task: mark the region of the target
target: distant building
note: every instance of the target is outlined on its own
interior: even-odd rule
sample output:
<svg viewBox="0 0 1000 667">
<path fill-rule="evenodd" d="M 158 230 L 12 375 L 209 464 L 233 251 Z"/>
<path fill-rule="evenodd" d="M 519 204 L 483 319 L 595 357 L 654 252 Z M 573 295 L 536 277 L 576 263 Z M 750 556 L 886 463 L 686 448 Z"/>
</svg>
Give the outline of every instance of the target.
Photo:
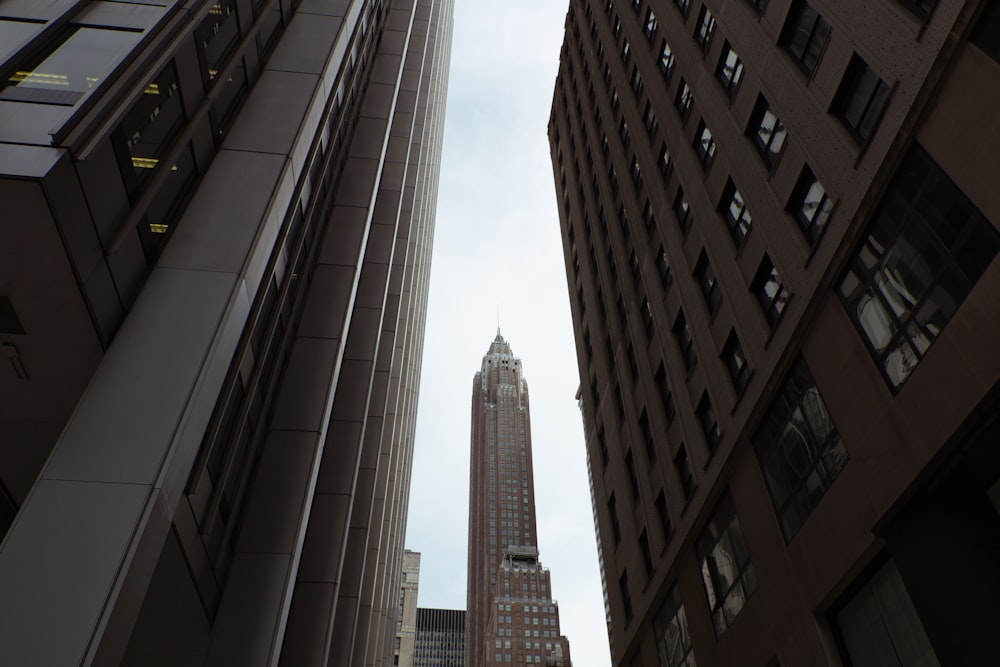
<svg viewBox="0 0 1000 667">
<path fill-rule="evenodd" d="M 394 651 L 394 664 L 403 667 L 413 667 L 416 631 L 420 562 L 421 554 L 407 549 L 403 552 L 399 610 Z"/>
<path fill-rule="evenodd" d="M 633 667 L 808 665 L 999 665 L 1000 525 L 1000 261 L 1000 128 L 1000 2 L 993 0 L 571 0 L 549 130 L 581 384 L 580 391 L 615 664 Z"/>
<path fill-rule="evenodd" d="M 558 604 L 553 598 L 549 571 L 542 567 L 538 558 L 528 390 L 520 362 L 498 331 L 473 381 L 468 566 L 466 649 L 469 667 L 540 664 L 557 655 L 569 665 L 569 641 L 560 634 Z"/>
<path fill-rule="evenodd" d="M 465 632 L 466 612 L 462 610 L 432 609 L 419 608 L 416 614 L 416 638 L 413 667 L 466 667 L 465 658 Z"/>
<path fill-rule="evenodd" d="M 0 10 L 0 456 L 0 665 L 281 665 L 287 667 L 382 665 L 392 662 L 422 352 L 452 31 L 453 0 L 54 0 L 1 2 Z"/>
</svg>

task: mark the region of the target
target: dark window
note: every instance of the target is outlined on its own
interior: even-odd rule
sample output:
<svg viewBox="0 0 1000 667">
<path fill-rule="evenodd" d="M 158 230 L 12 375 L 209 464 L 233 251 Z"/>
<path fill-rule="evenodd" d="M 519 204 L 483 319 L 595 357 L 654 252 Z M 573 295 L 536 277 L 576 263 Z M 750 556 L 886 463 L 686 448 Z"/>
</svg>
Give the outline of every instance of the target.
<svg viewBox="0 0 1000 667">
<path fill-rule="evenodd" d="M 656 461 L 656 447 L 651 426 L 649 420 L 648 413 L 644 407 L 639 420 L 639 424 L 642 434 L 645 451 L 649 462 L 652 463 Z"/>
<path fill-rule="evenodd" d="M 676 413 L 675 405 L 666 375 L 664 364 L 661 361 L 655 376 L 655 381 L 660 398 L 665 418 L 668 424 L 672 421 Z"/>
<path fill-rule="evenodd" d="M 721 84 L 728 97 L 734 97 L 742 77 L 744 67 L 740 58 L 727 40 L 723 48 L 716 70 L 716 77 Z"/>
<path fill-rule="evenodd" d="M 639 484 L 632 451 L 630 448 L 625 455 L 625 462 L 633 498 L 638 498 L 639 494 Z"/>
<path fill-rule="evenodd" d="M 681 602 L 677 585 L 674 585 L 658 610 L 654 619 L 654 628 L 659 658 L 660 667 L 696 667 L 685 609 Z"/>
<path fill-rule="evenodd" d="M 652 234 L 656 227 L 656 221 L 652 206 L 647 198 L 644 205 L 642 215 L 643 222 L 648 234 Z"/>
<path fill-rule="evenodd" d="M 185 120 L 175 67 L 172 60 L 144 89 L 143 93 L 130 109 L 112 135 L 112 141 L 119 159 L 122 175 L 130 195 L 134 200 L 158 168 L 162 156 L 170 147 L 173 139 Z"/>
<path fill-rule="evenodd" d="M 772 329 L 780 319 L 789 298 L 789 294 L 785 288 L 777 271 L 769 257 L 765 255 L 759 267 L 751 286 L 751 290 L 757 298 L 763 313 Z"/>
<path fill-rule="evenodd" d="M 633 65 L 633 66 L 630 78 L 630 88 L 632 89 L 634 96 L 638 99 L 641 97 L 643 89 L 643 82 L 637 65 Z"/>
<path fill-rule="evenodd" d="M 665 497 L 664 491 L 661 489 L 655 501 L 655 506 L 657 514 L 665 542 L 668 539 L 672 531 L 672 526 Z"/>
<path fill-rule="evenodd" d="M 674 104 L 682 119 L 686 120 L 693 101 L 693 94 L 691 89 L 682 77 L 679 81 L 678 88 Z"/>
<path fill-rule="evenodd" d="M 637 156 L 633 155 L 629 167 L 629 174 L 634 186 L 636 190 L 641 190 L 642 186 L 642 182 L 641 171 Z"/>
<path fill-rule="evenodd" d="M 973 43 L 994 59 L 1000 62 L 1000 3 L 992 0 L 987 2 L 972 32 L 970 39 Z"/>
<path fill-rule="evenodd" d="M 606 468 L 609 461 L 609 453 L 606 441 L 605 433 L 603 427 L 598 429 L 597 437 L 602 461 L 602 465 Z M 592 385 L 592 392 L 595 398 L 595 411 L 598 398 L 597 395 L 596 385 Z"/>
<path fill-rule="evenodd" d="M 721 356 L 728 371 L 737 395 L 741 395 L 749 382 L 750 371 L 748 362 L 742 348 L 738 337 L 735 331 L 731 330 L 730 334 L 723 348 Z"/>
<path fill-rule="evenodd" d="M 608 499 L 608 509 L 611 522 L 614 540 L 617 545 L 621 540 L 621 530 L 617 510 L 616 500 L 613 492 Z"/>
<path fill-rule="evenodd" d="M 769 168 L 773 168 L 786 142 L 787 134 L 785 127 L 770 107 L 768 102 L 763 95 L 759 95 L 747 131 L 758 151 Z"/>
<path fill-rule="evenodd" d="M 181 153 L 166 175 L 163 183 L 153 198 L 137 228 L 146 259 L 151 266 L 180 215 L 193 191 L 197 176 L 197 171 L 190 142 Z"/>
<path fill-rule="evenodd" d="M 667 178 L 672 164 L 671 157 L 667 146 L 664 141 L 661 145 L 660 151 L 657 160 L 657 165 L 662 177 Z"/>
<path fill-rule="evenodd" d="M 621 58 L 623 63 L 627 65 L 630 57 L 630 44 L 627 38 L 623 39 L 623 44 L 621 52 Z"/>
<path fill-rule="evenodd" d="M 695 41 L 699 44 L 703 51 L 707 51 L 711 41 L 716 25 L 716 20 L 705 4 L 702 4 L 699 14 L 694 34 Z"/>
<path fill-rule="evenodd" d="M 1000 235 L 924 150 L 914 143 L 883 198 L 849 270 L 840 283 L 839 290 L 848 311 L 891 387 L 897 390 L 918 364 L 994 258 L 1000 246 Z"/>
<path fill-rule="evenodd" d="M 816 178 L 808 166 L 804 166 L 788 205 L 788 210 L 796 219 L 811 245 L 816 243 L 826 226 L 832 207 L 832 201 L 823 186 Z"/>
<path fill-rule="evenodd" d="M 704 392 L 696 409 L 696 413 L 709 450 L 714 450 L 718 443 L 721 437 L 720 428 L 707 392 Z"/>
<path fill-rule="evenodd" d="M 249 90 L 244 59 L 241 57 L 225 78 L 219 85 L 220 89 L 209 112 L 210 121 L 218 143 L 220 143 L 231 126 L 239 107 Z"/>
<path fill-rule="evenodd" d="M 620 387 L 620 385 L 616 383 L 615 388 L 615 397 L 616 401 L 617 415 L 619 423 L 623 421 L 625 415 L 625 411 L 623 399 Z"/>
<path fill-rule="evenodd" d="M 652 8 L 647 8 L 643 28 L 644 33 L 648 39 L 652 39 L 657 27 L 657 20 L 653 11 Z"/>
<path fill-rule="evenodd" d="M 727 182 L 720 205 L 721 212 L 734 243 L 738 248 L 742 245 L 751 228 L 752 222 L 752 217 L 741 194 L 736 187 L 731 177 Z"/>
<path fill-rule="evenodd" d="M 686 236 L 692 225 L 692 214 L 688 203 L 685 198 L 683 190 L 679 185 L 674 201 L 673 209 L 682 233 Z"/>
<path fill-rule="evenodd" d="M 632 604 L 629 590 L 628 577 L 626 570 L 619 579 L 619 587 L 624 609 L 626 623 L 631 620 L 633 613 Z"/>
<path fill-rule="evenodd" d="M 671 47 L 664 37 L 661 42 L 658 66 L 662 74 L 665 78 L 668 77 L 673 68 L 674 60 L 674 56 Z"/>
<path fill-rule="evenodd" d="M 803 71 L 807 74 L 811 74 L 817 65 L 821 52 L 830 32 L 830 26 L 824 18 L 805 0 L 797 0 L 792 6 L 788 14 L 782 33 L 780 42 Z"/>
<path fill-rule="evenodd" d="M 700 119 L 694 143 L 694 147 L 699 160 L 704 170 L 708 170 L 714 160 L 717 147 L 712 133 L 705 123 L 704 119 Z"/>
<path fill-rule="evenodd" d="M 72 26 L 64 32 L 33 60 L 23 63 L 8 78 L 5 86 L 0 92 L 0 99 L 5 100 L 69 106 L 74 105 L 91 90 L 97 87 L 116 67 L 142 36 L 142 32 L 116 29 Z"/>
<path fill-rule="evenodd" d="M 642 554 L 644 567 L 647 577 L 651 575 L 653 571 L 654 565 L 652 553 L 647 533 L 647 532 L 644 528 L 639 537 L 639 543 L 641 554 Z"/>
<path fill-rule="evenodd" d="M 685 500 L 689 500 L 692 496 L 695 490 L 696 484 L 688 455 L 685 448 L 682 444 L 674 459 L 673 463 L 680 482 Z"/>
<path fill-rule="evenodd" d="M 731 498 L 728 494 L 723 497 L 710 520 L 703 530 L 696 545 L 702 577 L 708 600 L 716 636 L 720 637 L 746 604 L 747 599 L 756 588 L 756 577 Z"/>
<path fill-rule="evenodd" d="M 617 215 L 618 220 L 623 239 L 628 239 L 630 235 L 630 228 L 627 213 L 623 204 L 621 204 L 618 210 Z"/>
<path fill-rule="evenodd" d="M 803 360 L 799 358 L 787 375 L 781 388 L 753 437 L 753 442 L 785 540 L 790 541 L 825 494 L 848 461 L 848 454 L 811 375 Z"/>
<path fill-rule="evenodd" d="M 673 333 L 680 349 L 681 355 L 686 369 L 689 373 L 695 366 L 697 359 L 689 327 L 683 311 L 679 311 L 673 326 Z"/>
<path fill-rule="evenodd" d="M 236 0 L 222 0 L 213 4 L 209 12 L 195 30 L 195 38 L 197 45 L 203 80 L 207 88 L 213 85 L 220 71 L 233 52 L 240 39 L 239 21 L 237 11 Z"/>
<path fill-rule="evenodd" d="M 591 335 L 589 330 L 585 330 L 583 337 L 584 347 L 586 354 L 587 360 L 590 361 L 593 355 L 593 349 L 591 339 Z"/>
<path fill-rule="evenodd" d="M 624 147 L 628 147 L 630 140 L 630 133 L 627 122 L 623 116 L 620 122 L 618 131 L 622 146 Z"/>
<path fill-rule="evenodd" d="M 644 109 L 643 118 L 643 124 L 650 138 L 654 136 L 658 128 L 658 125 L 655 113 L 651 102 L 647 101 Z"/>
<path fill-rule="evenodd" d="M 759 15 L 762 15 L 766 7 L 767 0 L 748 0 L 749 3 Z"/>
<path fill-rule="evenodd" d="M 671 273 L 669 259 L 662 244 L 661 244 L 657 252 L 656 265 L 661 281 L 661 285 L 665 291 L 671 282 Z"/>
<path fill-rule="evenodd" d="M 630 252 L 629 265 L 633 283 L 638 285 L 641 275 L 641 270 L 637 255 L 634 249 Z"/>
<path fill-rule="evenodd" d="M 686 17 L 690 7 L 690 0 L 674 0 L 674 3 L 680 11 Z"/>
<path fill-rule="evenodd" d="M 722 300 L 722 293 L 707 256 L 706 252 L 703 250 L 700 255 L 694 270 L 694 274 L 702 292 L 707 307 L 710 315 L 714 315 L 717 311 Z"/>
<path fill-rule="evenodd" d="M 637 380 L 638 374 L 638 365 L 632 344 L 629 344 L 627 351 L 627 361 L 628 359 L 630 373 L 633 383 Z"/>
<path fill-rule="evenodd" d="M 897 0 L 905 7 L 918 16 L 926 19 L 937 3 L 937 0 Z"/>
<path fill-rule="evenodd" d="M 9 334 L 24 335 L 25 331 L 22 324 L 10 299 L 5 296 L 0 296 L 0 334 Z M 0 529 L 0 538 L 4 532 Z"/>
<path fill-rule="evenodd" d="M 831 623 L 845 653 L 844 663 L 855 665 L 924 665 L 936 667 L 940 664 L 894 562 L 888 561 L 872 575 L 869 580 L 831 613 Z"/>
<path fill-rule="evenodd" d="M 647 338 L 652 338 L 655 331 L 654 321 L 650 305 L 645 296 L 643 299 L 640 308 L 641 313 Z"/>
<path fill-rule="evenodd" d="M 889 95 L 889 87 L 860 56 L 854 54 L 836 94 L 831 110 L 845 125 L 859 143 L 866 144 L 870 139 L 881 116 Z"/>
</svg>

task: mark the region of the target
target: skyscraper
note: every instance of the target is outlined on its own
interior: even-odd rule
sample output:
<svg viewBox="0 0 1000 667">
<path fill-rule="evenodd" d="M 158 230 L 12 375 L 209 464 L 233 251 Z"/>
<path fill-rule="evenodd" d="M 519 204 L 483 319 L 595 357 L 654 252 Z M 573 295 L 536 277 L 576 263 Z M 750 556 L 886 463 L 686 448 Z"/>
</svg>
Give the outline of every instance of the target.
<svg viewBox="0 0 1000 667">
<path fill-rule="evenodd" d="M 569 665 L 569 641 L 559 633 L 558 604 L 552 598 L 550 574 L 539 562 L 536 522 L 528 389 L 520 363 L 499 330 L 473 380 L 471 431 L 471 452 L 466 643 L 467 666 L 476 667 L 491 665 L 540 663 L 549 657 L 560 657 Z"/>
<path fill-rule="evenodd" d="M 610 618 L 612 651 L 616 665 L 1000 665 L 1000 646 L 989 630 L 1000 623 L 995 597 L 1000 587 L 1000 458 L 995 447 L 1000 390 L 999 338 L 1000 152 L 1000 2 L 976 0 L 571 0 L 549 130 L 581 384 L 580 392 Z"/>
<path fill-rule="evenodd" d="M 0 2 L 0 186 L 7 204 L 0 219 L 0 339 L 6 360 L 0 379 L 0 532 L 0 665 L 382 665 L 392 661 L 449 57 L 451 0 L 209 0 Z"/>
<path fill-rule="evenodd" d="M 414 667 L 414 654 L 417 628 L 420 563 L 421 554 L 408 549 L 403 552 L 401 586 L 399 601 L 399 613 L 396 633 L 393 664 L 402 667 Z"/>
</svg>

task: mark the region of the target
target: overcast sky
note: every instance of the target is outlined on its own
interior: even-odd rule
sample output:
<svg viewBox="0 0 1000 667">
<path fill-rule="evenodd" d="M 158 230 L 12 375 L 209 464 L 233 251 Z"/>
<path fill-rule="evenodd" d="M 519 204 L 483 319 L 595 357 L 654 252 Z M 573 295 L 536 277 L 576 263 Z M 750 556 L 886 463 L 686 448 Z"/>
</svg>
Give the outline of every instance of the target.
<svg viewBox="0 0 1000 667">
<path fill-rule="evenodd" d="M 562 632 L 569 638 L 574 667 L 606 667 L 610 662 L 588 482 L 581 418 L 575 397 L 579 382 L 551 164 L 546 133 L 567 7 L 567 0 L 456 0 L 452 57 L 410 504 L 406 547 L 422 553 L 418 607 L 465 609 L 471 396 L 473 376 L 496 333 L 498 310 L 502 332 L 522 362 L 529 387 L 540 559 L 551 571 L 553 593 L 559 603 Z"/>
</svg>

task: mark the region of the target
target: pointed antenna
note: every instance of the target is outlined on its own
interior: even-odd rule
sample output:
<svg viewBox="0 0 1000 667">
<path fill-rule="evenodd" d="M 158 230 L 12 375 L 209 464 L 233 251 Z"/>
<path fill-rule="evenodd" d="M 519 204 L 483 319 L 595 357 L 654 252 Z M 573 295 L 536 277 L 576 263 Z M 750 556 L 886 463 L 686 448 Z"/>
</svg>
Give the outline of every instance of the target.
<svg viewBox="0 0 1000 667">
<path fill-rule="evenodd" d="M 498 304 L 497 309 L 497 338 L 501 338 L 500 319 L 500 309 Z"/>
</svg>

